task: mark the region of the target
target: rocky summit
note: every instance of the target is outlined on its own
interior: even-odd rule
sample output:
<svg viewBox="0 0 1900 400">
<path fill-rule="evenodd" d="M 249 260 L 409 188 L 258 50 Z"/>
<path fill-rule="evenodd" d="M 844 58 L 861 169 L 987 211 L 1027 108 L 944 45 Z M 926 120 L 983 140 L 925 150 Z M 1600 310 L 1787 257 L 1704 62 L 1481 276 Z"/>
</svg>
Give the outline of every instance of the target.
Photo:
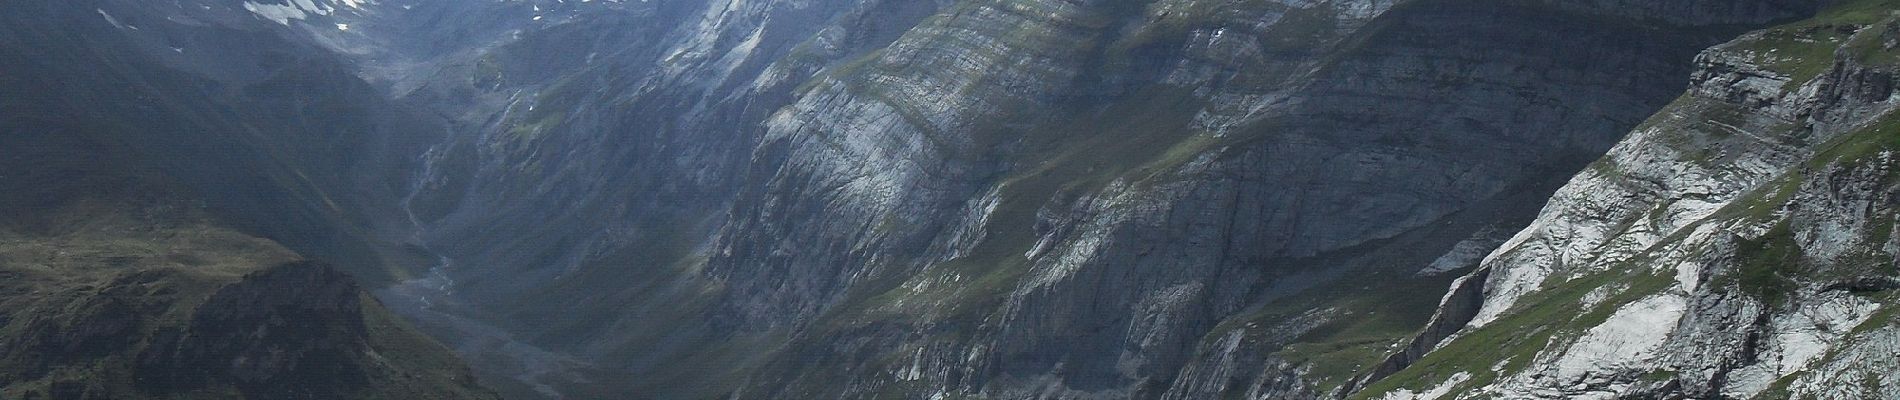
<svg viewBox="0 0 1900 400">
<path fill-rule="evenodd" d="M 1900 223 L 1900 0 L 26 0 L 0 4 L 0 399 L 1039 399 L 1900 398 Z"/>
</svg>

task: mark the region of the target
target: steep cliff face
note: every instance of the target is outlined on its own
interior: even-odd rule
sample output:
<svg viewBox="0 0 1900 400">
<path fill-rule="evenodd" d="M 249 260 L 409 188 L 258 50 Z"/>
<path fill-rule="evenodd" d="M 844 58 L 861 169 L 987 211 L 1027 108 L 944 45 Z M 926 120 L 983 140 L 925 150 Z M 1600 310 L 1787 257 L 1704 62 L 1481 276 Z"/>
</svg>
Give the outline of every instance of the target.
<svg viewBox="0 0 1900 400">
<path fill-rule="evenodd" d="M 1879 366 L 1895 362 L 1892 310 L 1895 268 L 1893 232 L 1894 71 L 1894 2 L 1862 1 L 1838 5 L 1809 20 L 1752 33 L 1700 54 L 1692 90 L 1635 130 L 1630 137 L 1560 190 L 1534 223 L 1489 256 L 1453 297 L 1480 295 L 1483 301 L 1446 305 L 1439 316 L 1465 328 L 1443 342 L 1427 334 L 1423 347 L 1437 349 L 1362 393 L 1367 397 L 1404 398 L 1475 397 L 1552 398 L 1581 397 L 1885 398 L 1900 395 L 1900 389 Z"/>
<path fill-rule="evenodd" d="M 392 290 L 386 297 L 434 298 L 405 313 L 437 322 L 438 332 L 541 395 L 634 391 L 665 397 L 930 397 L 1314 396 L 1340 393 L 1425 322 L 1446 286 L 1530 219 L 1549 191 L 1682 90 L 1694 53 L 1756 24 L 1807 14 L 1810 2 L 1398 2 L 1020 1 L 935 2 L 724 1 L 605 4 L 569 13 L 541 3 L 494 12 L 514 19 L 500 43 L 434 59 L 404 79 L 408 101 L 457 105 L 458 132 L 427 153 L 420 188 L 407 203 L 428 247 L 445 256 L 437 276 Z"/>
</svg>

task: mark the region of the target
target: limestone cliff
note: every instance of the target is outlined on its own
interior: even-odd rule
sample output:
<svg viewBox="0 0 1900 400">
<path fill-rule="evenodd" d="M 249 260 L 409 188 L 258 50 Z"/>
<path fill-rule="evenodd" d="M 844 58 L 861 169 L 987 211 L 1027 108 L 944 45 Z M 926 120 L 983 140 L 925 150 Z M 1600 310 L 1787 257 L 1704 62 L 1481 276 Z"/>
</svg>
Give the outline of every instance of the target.
<svg viewBox="0 0 1900 400">
<path fill-rule="evenodd" d="M 1878 365 L 1893 362 L 1893 193 L 1895 3 L 1863 0 L 1837 5 L 1812 19 L 1754 32 L 1700 54 L 1691 90 L 1640 127 L 1607 155 L 1561 188 L 1534 223 L 1488 256 L 1461 292 L 1482 296 L 1483 302 L 1447 306 L 1440 316 L 1464 328 L 1449 338 L 1422 337 L 1433 350 L 1407 368 L 1367 389 L 1363 396 L 1393 398 L 1507 397 L 1512 398 L 1888 398 L 1900 393 Z"/>
<path fill-rule="evenodd" d="M 446 334 L 477 324 L 465 343 L 500 364 L 535 365 L 504 371 L 543 394 L 633 391 L 665 397 L 1106 397 L 1313 396 L 1339 394 L 1423 325 L 1450 283 L 1530 219 L 1549 191 L 1682 91 L 1696 52 L 1741 33 L 1740 27 L 1805 15 L 1815 4 L 1773 1 L 1652 5 L 1640 2 L 1266 1 L 972 1 L 930 3 L 751 1 L 554 6 L 536 3 L 517 39 L 439 60 L 412 99 L 475 96 L 463 130 L 428 153 L 429 170 L 412 205 L 429 246 L 445 256 L 441 276 L 416 286 L 465 304 L 438 307 Z"/>
</svg>

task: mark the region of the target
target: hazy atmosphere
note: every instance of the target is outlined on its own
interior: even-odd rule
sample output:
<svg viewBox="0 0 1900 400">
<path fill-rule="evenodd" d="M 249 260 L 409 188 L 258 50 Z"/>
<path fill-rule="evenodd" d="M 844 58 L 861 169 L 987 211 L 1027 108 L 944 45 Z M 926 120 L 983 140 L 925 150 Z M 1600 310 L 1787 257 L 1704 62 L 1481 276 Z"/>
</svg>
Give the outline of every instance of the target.
<svg viewBox="0 0 1900 400">
<path fill-rule="evenodd" d="M 1900 399 L 1900 68 L 1900 0 L 0 0 L 0 400 L 311 399 L 1715 399 Z"/>
</svg>

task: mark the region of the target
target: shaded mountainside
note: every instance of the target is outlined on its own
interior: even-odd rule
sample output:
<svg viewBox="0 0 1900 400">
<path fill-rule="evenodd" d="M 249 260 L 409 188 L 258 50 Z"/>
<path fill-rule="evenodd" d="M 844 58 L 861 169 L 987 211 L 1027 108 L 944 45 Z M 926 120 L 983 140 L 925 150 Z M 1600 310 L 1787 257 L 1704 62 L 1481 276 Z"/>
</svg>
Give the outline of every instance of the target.
<svg viewBox="0 0 1900 400">
<path fill-rule="evenodd" d="M 1410 366 L 1367 388 L 1361 398 L 1612 398 L 1892 398 L 1900 394 L 1889 368 L 1895 361 L 1895 250 L 1895 153 L 1900 127 L 1895 121 L 1896 45 L 1900 40 L 1895 1 L 1855 1 L 1838 5 L 1811 19 L 1751 33 L 1700 54 L 1691 90 L 1634 131 L 1630 137 L 1559 190 L 1534 223 L 1488 257 L 1451 298 L 1439 313 L 1440 325 L 1463 326 L 1454 334 L 1427 334 L 1416 347 L 1435 350 L 1413 359 L 1394 359 Z"/>
<path fill-rule="evenodd" d="M 0 153 L 0 399 L 322 398 L 455 399 L 495 398 L 451 352 L 394 316 L 356 282 L 389 282 L 403 275 L 404 245 L 386 242 L 377 221 L 407 179 L 383 180 L 409 153 L 399 139 L 432 132 L 355 75 L 351 67 L 329 50 L 281 35 L 250 13 L 221 3 L 79 1 L 10 3 L 0 15 Z"/>
<path fill-rule="evenodd" d="M 395 205 L 411 181 L 406 175 L 415 154 L 441 134 L 446 123 L 428 114 L 393 102 L 355 74 L 356 65 L 331 50 L 222 1 L 153 3 L 104 0 L 10 5 L 0 21 L 0 82 L 7 94 L 0 102 L 0 126 L 10 135 L 66 136 L 78 141 L 70 151 L 92 151 L 84 141 L 123 149 L 119 169 L 146 168 L 158 170 L 241 228 L 282 243 L 301 253 L 319 254 L 371 282 L 387 283 L 408 274 L 402 266 L 418 264 L 397 240 L 411 230 Z"/>
<path fill-rule="evenodd" d="M 235 230 L 209 213 L 205 204 L 167 178 L 129 160 L 127 151 L 115 143 L 91 141 L 79 134 L 13 131 L 0 141 L 9 152 L 0 156 L 1 179 L 0 214 L 0 396 L 11 399 L 318 398 L 458 399 L 493 398 L 453 354 L 383 308 L 347 275 L 304 258 L 274 242 Z"/>
</svg>

